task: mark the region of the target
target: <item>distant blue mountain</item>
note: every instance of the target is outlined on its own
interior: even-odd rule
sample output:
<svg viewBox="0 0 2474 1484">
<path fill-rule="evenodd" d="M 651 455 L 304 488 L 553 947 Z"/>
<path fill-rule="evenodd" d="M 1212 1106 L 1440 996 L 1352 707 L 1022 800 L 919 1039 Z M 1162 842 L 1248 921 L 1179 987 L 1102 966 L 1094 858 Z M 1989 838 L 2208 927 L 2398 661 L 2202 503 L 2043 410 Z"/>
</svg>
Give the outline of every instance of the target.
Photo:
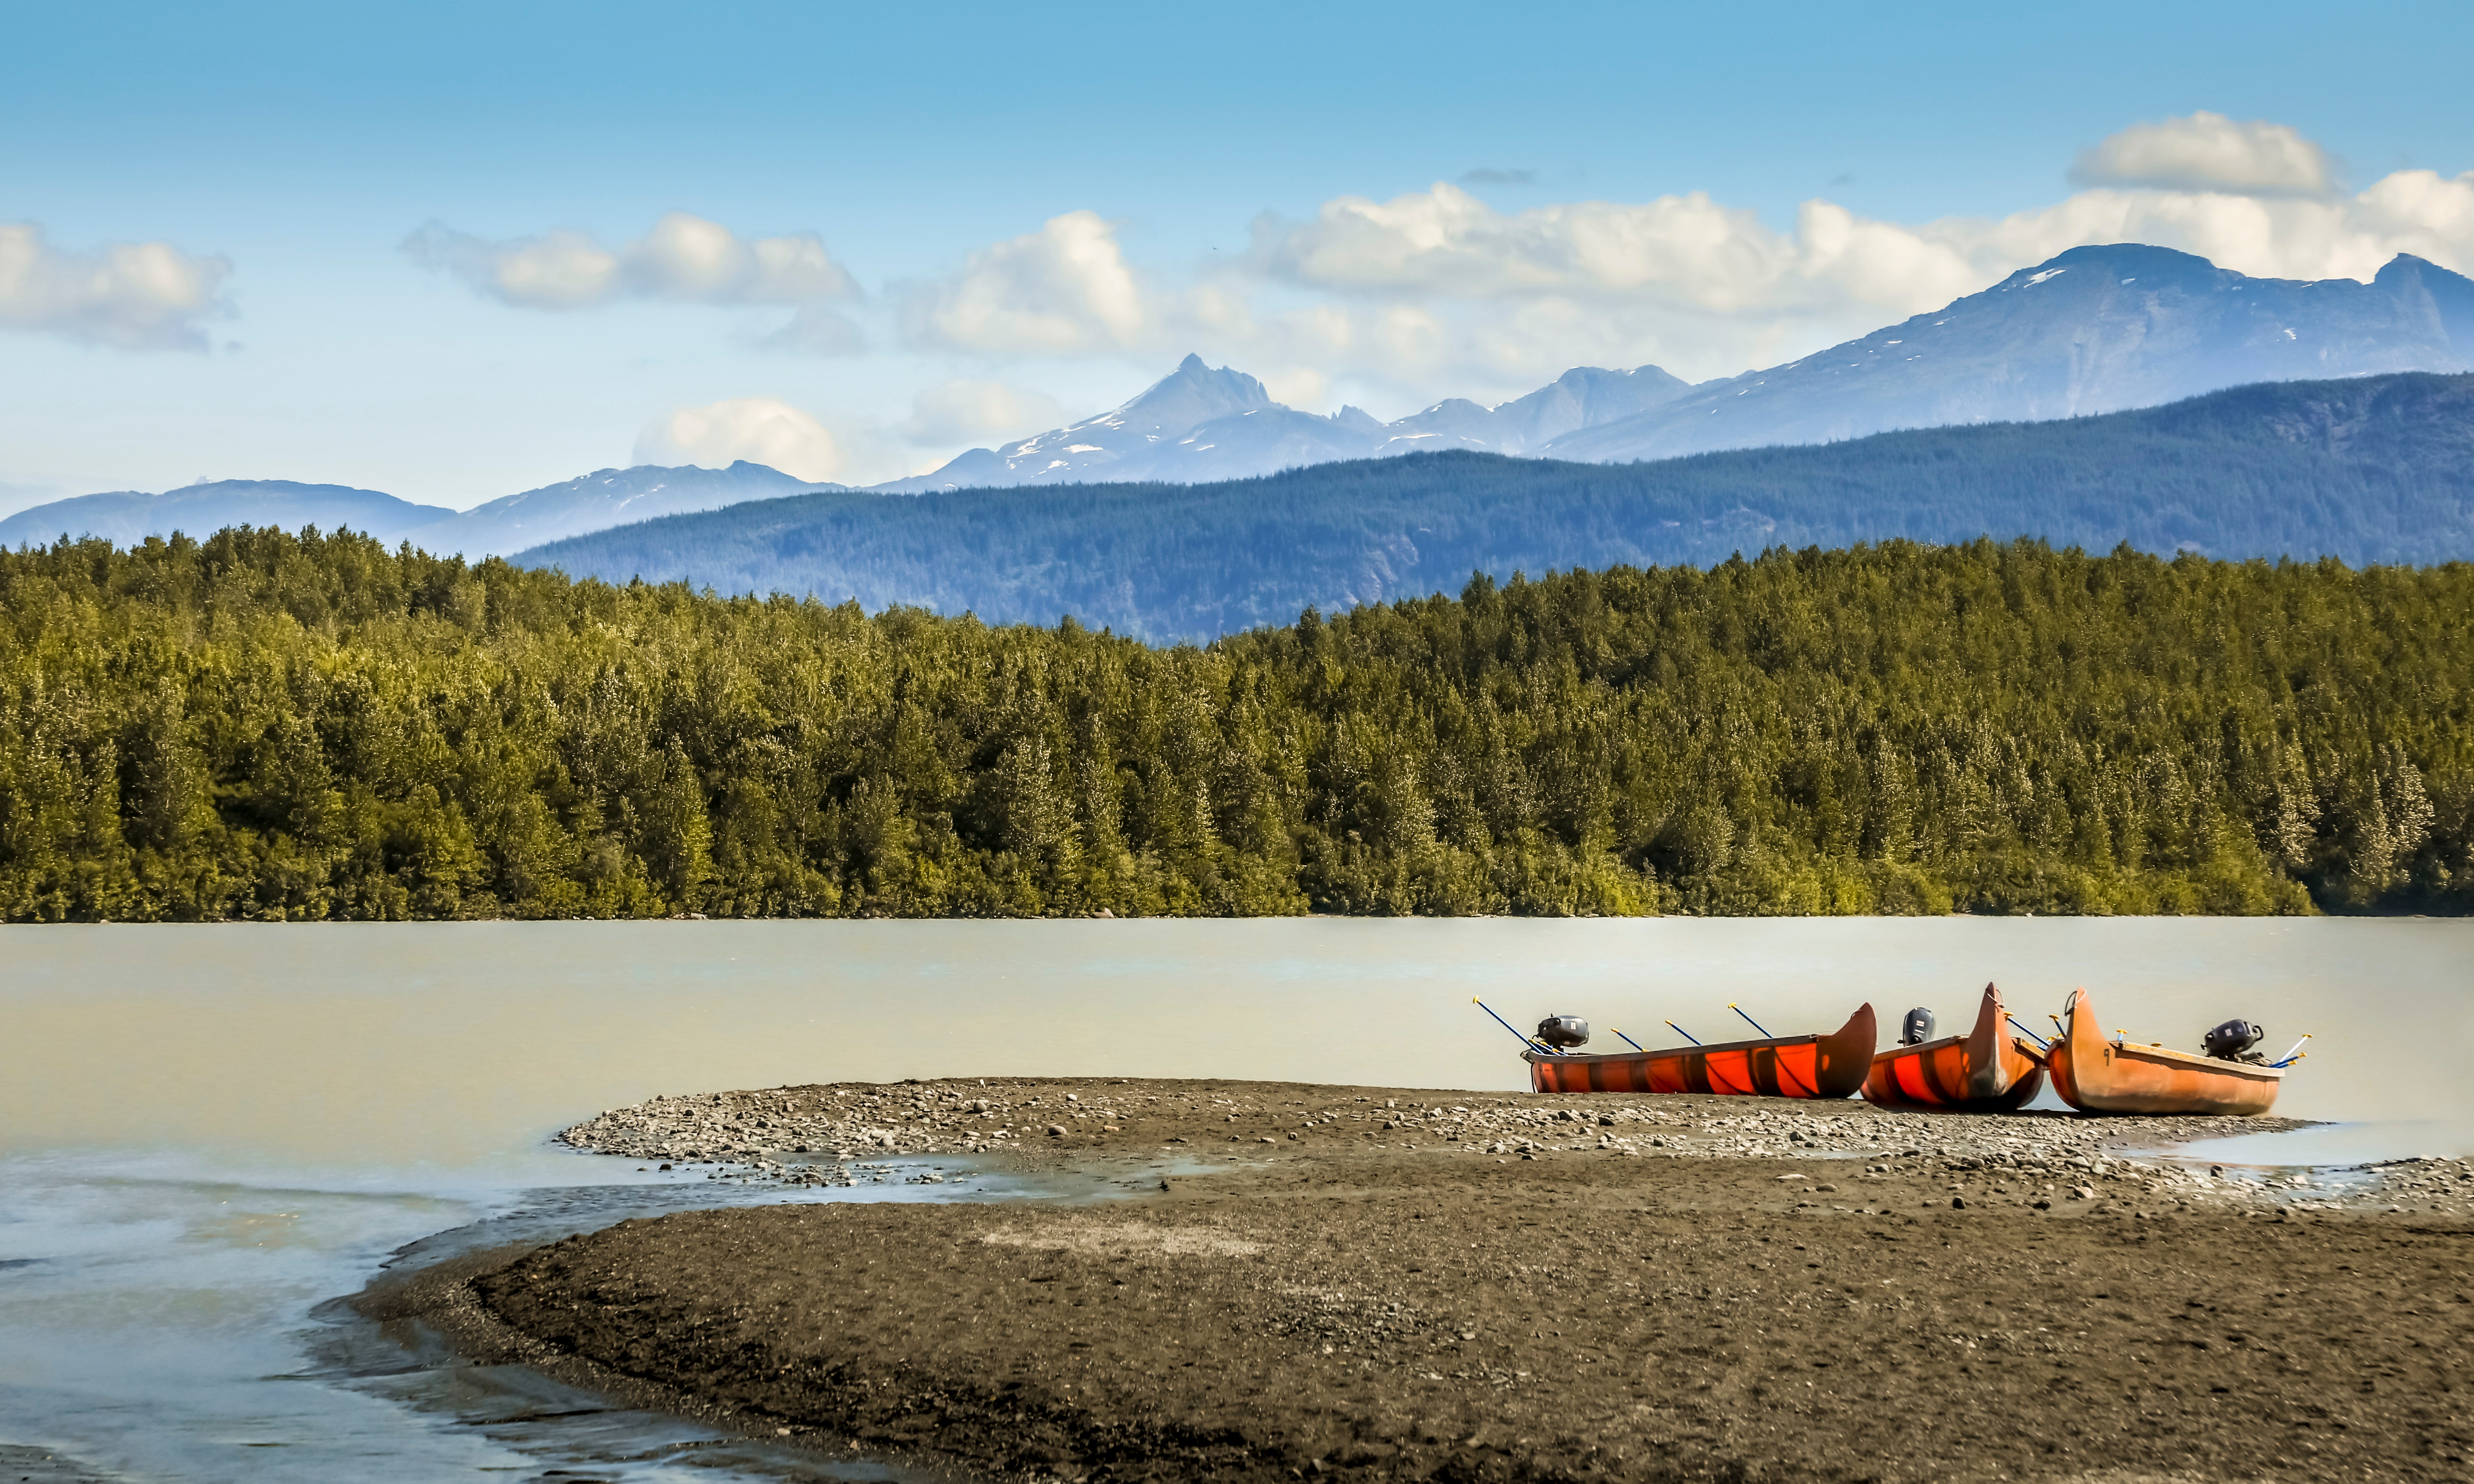
<svg viewBox="0 0 2474 1484">
<path fill-rule="evenodd" d="M 2027 536 L 2103 551 L 2122 543 L 2152 552 L 2416 563 L 2474 559 L 2474 376 L 2410 375 L 2246 386 L 2160 407 L 2093 417 L 1885 433 L 1843 443 L 1718 452 L 1655 463 L 1580 464 L 1458 451 L 1322 465 L 1252 479 L 1201 485 L 1110 484 L 933 493 L 894 500 L 863 494 L 801 496 L 604 531 L 519 554 L 517 562 L 612 580 L 685 581 L 701 588 L 973 612 L 986 621 L 1055 623 L 1063 616 L 1155 641 L 1199 640 L 1293 618 L 1308 604 L 1333 609 L 1458 590 L 1474 570 L 1500 579 L 1557 569 L 1720 563 L 1732 553 L 1902 539 L 1937 543 Z"/>
<path fill-rule="evenodd" d="M 51 541 L 60 537 L 103 537 L 122 546 L 180 530 L 198 537 L 233 524 L 351 528 L 391 543 L 405 540 L 439 554 L 460 553 L 474 560 L 623 523 L 789 495 L 844 490 L 847 486 L 800 480 L 765 466 L 740 461 L 721 470 L 651 466 L 613 469 L 497 499 L 466 512 L 413 503 L 376 491 L 279 481 L 217 481 L 155 495 L 128 491 L 85 496 L 40 504 L 0 522 L 0 547 Z"/>
<path fill-rule="evenodd" d="M 357 529 L 390 543 L 457 513 L 446 507 L 416 504 L 383 493 L 343 486 L 275 480 L 227 480 L 202 483 L 159 494 L 114 492 L 76 497 L 33 507 L 0 521 L 0 546 L 14 547 L 70 537 L 98 537 L 125 547 L 179 530 L 200 537 L 235 524 Z"/>
<path fill-rule="evenodd" d="M 724 468 L 643 466 L 601 470 L 573 479 L 496 499 L 411 533 L 416 545 L 437 553 L 461 553 L 472 558 L 505 553 L 606 527 L 666 516 L 709 510 L 755 499 L 846 489 L 843 485 L 801 480 L 766 466 L 741 460 Z"/>
</svg>

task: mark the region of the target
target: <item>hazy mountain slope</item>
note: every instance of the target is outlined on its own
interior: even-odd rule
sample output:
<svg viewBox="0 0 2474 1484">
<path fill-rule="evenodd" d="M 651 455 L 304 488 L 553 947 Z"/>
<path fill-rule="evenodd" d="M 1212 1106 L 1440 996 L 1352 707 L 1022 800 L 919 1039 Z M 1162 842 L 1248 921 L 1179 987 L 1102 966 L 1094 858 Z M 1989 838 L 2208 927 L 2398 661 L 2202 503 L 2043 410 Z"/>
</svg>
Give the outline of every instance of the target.
<svg viewBox="0 0 2474 1484">
<path fill-rule="evenodd" d="M 1376 451 L 1385 454 L 1438 450 L 1455 447 L 1513 454 L 1534 453 L 1564 433 L 1625 419 L 1671 401 L 1690 391 L 1690 384 L 1652 365 L 1627 372 L 1579 367 L 1536 392 L 1491 409 L 1462 399 L 1451 399 L 1390 425 L 1390 439 Z"/>
<path fill-rule="evenodd" d="M 76 497 L 32 507 L 0 522 L 0 547 L 50 542 L 62 536 L 105 538 L 124 547 L 179 530 L 199 537 L 231 525 L 318 526 L 323 529 L 351 528 L 392 543 L 455 513 L 446 507 L 419 505 L 380 492 L 343 486 L 275 480 L 228 480 L 198 484 L 158 495 L 135 492 L 113 492 Z"/>
<path fill-rule="evenodd" d="M 858 494 L 800 497 L 612 530 L 523 553 L 519 561 L 611 579 L 682 580 L 726 592 L 783 592 L 973 612 L 991 621 L 1054 622 L 1062 614 L 1154 639 L 1205 638 L 1264 622 L 1285 623 L 1309 603 L 1330 608 L 1459 588 L 1468 575 L 1619 564 L 1715 563 L 1739 550 L 1904 538 L 1939 542 L 2026 535 L 2105 550 L 2124 541 L 2145 550 L 2419 562 L 2474 558 L 2474 377 L 2414 376 L 2248 386 L 2169 406 L 2084 419 L 1908 431 L 1831 446 L 1776 448 L 1640 465 L 1586 465 L 1465 453 L 1348 462 L 1213 486 L 1107 485 L 1051 491 L 967 491 L 891 501 Z"/>
<path fill-rule="evenodd" d="M 1593 461 L 1672 457 L 1696 451 L 1847 439 L 1893 428 L 2058 418 L 2154 405 L 2236 384 L 2413 371 L 2457 373 L 2474 366 L 2474 282 L 2414 257 L 2395 258 L 2369 285 L 2347 280 L 2305 281 L 2247 278 L 2186 254 L 2147 245 L 2076 248 L 1950 305 L 1789 364 L 1702 386 L 1646 413 L 1564 434 L 1543 446 L 1547 456 Z"/>
<path fill-rule="evenodd" d="M 490 501 L 461 514 L 452 514 L 413 535 L 417 543 L 435 553 L 460 552 L 470 557 L 504 553 L 615 525 L 670 515 L 716 509 L 749 500 L 847 488 L 801 480 L 766 466 L 741 460 L 722 470 L 654 466 L 610 469 Z"/>
</svg>

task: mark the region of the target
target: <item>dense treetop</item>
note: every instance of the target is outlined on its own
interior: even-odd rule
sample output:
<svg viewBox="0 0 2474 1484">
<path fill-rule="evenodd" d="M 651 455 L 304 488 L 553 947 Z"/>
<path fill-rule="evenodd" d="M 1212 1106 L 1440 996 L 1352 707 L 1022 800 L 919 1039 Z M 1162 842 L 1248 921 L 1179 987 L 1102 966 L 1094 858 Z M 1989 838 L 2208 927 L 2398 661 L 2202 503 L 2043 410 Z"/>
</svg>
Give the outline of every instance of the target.
<svg viewBox="0 0 2474 1484">
<path fill-rule="evenodd" d="M 1157 647 L 1066 621 L 1047 627 L 578 580 L 493 560 L 474 567 L 349 535 L 237 530 L 121 549 L 94 541 L 0 554 L 0 916 L 12 920 L 752 914 L 1709 912 L 2463 911 L 2474 902 L 2474 571 L 2091 555 L 2023 542 L 1770 552 L 1716 565 L 1564 572 L 1255 629 L 1204 647 Z"/>
</svg>

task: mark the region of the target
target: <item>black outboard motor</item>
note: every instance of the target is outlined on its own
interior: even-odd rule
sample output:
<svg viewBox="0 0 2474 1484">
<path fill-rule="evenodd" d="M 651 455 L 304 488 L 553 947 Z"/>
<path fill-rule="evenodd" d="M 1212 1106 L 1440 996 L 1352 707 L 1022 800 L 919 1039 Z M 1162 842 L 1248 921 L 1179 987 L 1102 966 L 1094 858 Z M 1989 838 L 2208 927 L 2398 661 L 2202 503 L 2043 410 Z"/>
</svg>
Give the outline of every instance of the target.
<svg viewBox="0 0 2474 1484">
<path fill-rule="evenodd" d="M 1586 1020 L 1576 1016 L 1551 1015 L 1539 1022 L 1537 1036 L 1540 1041 L 1557 1050 L 1566 1050 L 1586 1044 L 1590 1034 Z"/>
<path fill-rule="evenodd" d="M 1898 1043 L 1902 1045 L 1918 1045 L 1934 1037 L 1935 1020 L 1930 1009 L 1919 1007 L 1909 1010 L 1904 1017 Z"/>
<path fill-rule="evenodd" d="M 2232 1019 L 2214 1027 L 2202 1036 L 2202 1049 L 2205 1055 L 2214 1058 L 2255 1062 L 2264 1060 L 2264 1057 L 2250 1050 L 2264 1037 L 2264 1029 L 2245 1020 Z"/>
</svg>

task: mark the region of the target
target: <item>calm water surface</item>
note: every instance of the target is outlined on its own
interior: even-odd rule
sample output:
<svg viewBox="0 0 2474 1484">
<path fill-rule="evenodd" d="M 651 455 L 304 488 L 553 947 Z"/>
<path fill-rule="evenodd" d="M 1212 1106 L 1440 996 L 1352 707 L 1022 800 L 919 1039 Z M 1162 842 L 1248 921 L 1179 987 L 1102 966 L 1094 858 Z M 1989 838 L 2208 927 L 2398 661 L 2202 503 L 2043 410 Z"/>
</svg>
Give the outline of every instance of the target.
<svg viewBox="0 0 2474 1484">
<path fill-rule="evenodd" d="M 352 1323 L 333 1305 L 411 1242 L 420 1257 L 482 1242 L 593 1229 L 632 1214 L 755 1195 L 552 1149 L 546 1136 L 577 1117 L 658 1093 L 853 1078 L 1024 1075 L 1218 1076 L 1513 1090 L 1524 1084 L 1510 1038 L 1467 1003 L 1480 994 L 1517 1024 L 1567 1011 L 1659 1045 L 1667 1018 L 1705 1040 L 1734 1038 L 1734 1000 L 1779 1033 L 1833 1028 L 1864 998 L 1891 1024 L 1913 1003 L 1961 1022 L 1988 979 L 2035 1020 L 2083 983 L 2110 1028 L 2194 1049 L 2202 1028 L 2238 1013 L 2265 1024 L 2275 1046 L 2316 1033 L 2277 1110 L 2349 1126 L 2216 1155 L 2277 1164 L 2474 1150 L 2474 1096 L 2458 1064 L 2474 1036 L 2474 923 L 2414 920 L 1951 920 L 503 924 L 0 928 L 0 1444 L 49 1446 L 134 1479 L 412 1479 L 577 1469 L 610 1479 L 812 1477 L 814 1466 L 660 1420 L 607 1412 L 525 1375 L 437 1367 Z M 982 1179 L 964 1194 L 1009 1193 Z"/>
</svg>

